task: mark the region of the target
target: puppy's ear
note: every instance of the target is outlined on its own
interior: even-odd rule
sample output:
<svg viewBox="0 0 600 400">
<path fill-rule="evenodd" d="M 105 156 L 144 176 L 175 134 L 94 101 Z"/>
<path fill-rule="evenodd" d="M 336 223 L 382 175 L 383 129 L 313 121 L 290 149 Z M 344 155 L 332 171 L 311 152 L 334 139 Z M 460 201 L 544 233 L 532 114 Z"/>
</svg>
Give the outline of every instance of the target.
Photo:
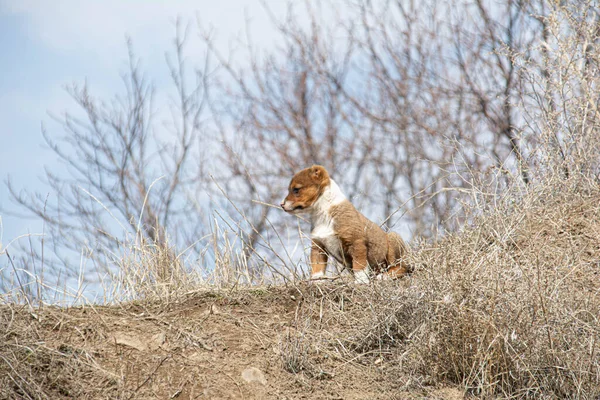
<svg viewBox="0 0 600 400">
<path fill-rule="evenodd" d="M 310 169 L 310 176 L 312 180 L 317 181 L 321 181 L 326 173 L 326 172 L 325 168 L 319 165 L 313 165 Z"/>
</svg>

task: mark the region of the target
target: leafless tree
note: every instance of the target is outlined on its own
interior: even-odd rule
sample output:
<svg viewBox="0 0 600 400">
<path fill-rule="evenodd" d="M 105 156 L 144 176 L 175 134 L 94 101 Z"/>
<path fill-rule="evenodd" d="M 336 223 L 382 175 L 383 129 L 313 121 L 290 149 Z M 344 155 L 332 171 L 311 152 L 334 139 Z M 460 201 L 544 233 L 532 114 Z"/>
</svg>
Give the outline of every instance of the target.
<svg viewBox="0 0 600 400">
<path fill-rule="evenodd" d="M 66 166 L 66 173 L 46 170 L 45 179 L 51 197 L 19 191 L 9 179 L 7 186 L 14 200 L 23 210 L 44 220 L 48 235 L 52 238 L 54 258 L 47 256 L 46 263 L 65 279 L 77 272 L 78 259 L 69 258 L 88 251 L 99 269 L 104 270 L 111 268 L 110 253 L 118 254 L 123 242 L 139 236 L 154 246 L 172 251 L 174 258 L 180 249 L 192 244 L 208 231 L 208 220 L 196 202 L 186 200 L 194 187 L 207 182 L 197 178 L 203 174 L 204 154 L 201 142 L 206 135 L 202 120 L 205 116 L 208 64 L 190 74 L 184 63 L 184 47 L 189 30 L 178 24 L 174 52 L 167 59 L 175 92 L 169 105 L 171 120 L 160 129 L 155 119 L 157 114 L 153 84 L 146 78 L 129 42 L 129 69 L 122 77 L 124 92 L 108 101 L 94 97 L 88 85 L 73 84 L 66 89 L 78 107 L 77 111 L 53 117 L 64 133 L 57 138 L 53 130 L 41 130 L 48 146 Z"/>
</svg>

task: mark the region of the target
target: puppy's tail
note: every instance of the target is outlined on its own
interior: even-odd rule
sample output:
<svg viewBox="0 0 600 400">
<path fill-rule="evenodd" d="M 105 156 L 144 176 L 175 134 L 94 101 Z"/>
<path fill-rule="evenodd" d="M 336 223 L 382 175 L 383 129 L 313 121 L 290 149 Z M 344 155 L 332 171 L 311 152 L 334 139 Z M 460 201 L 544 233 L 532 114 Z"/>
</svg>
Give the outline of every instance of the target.
<svg viewBox="0 0 600 400">
<path fill-rule="evenodd" d="M 409 248 L 402 239 L 396 232 L 387 232 L 388 250 L 388 262 L 389 268 L 387 272 L 388 275 L 393 278 L 400 277 L 413 271 L 413 268 L 408 261 L 409 253 Z"/>
</svg>

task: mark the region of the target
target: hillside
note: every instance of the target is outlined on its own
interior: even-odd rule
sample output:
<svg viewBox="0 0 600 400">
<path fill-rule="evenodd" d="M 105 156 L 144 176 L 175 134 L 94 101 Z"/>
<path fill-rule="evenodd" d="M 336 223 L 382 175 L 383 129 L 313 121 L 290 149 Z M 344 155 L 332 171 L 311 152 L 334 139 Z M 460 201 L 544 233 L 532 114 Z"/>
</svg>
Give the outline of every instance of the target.
<svg viewBox="0 0 600 400">
<path fill-rule="evenodd" d="M 165 304 L 140 302 L 108 307 L 81 307 L 66 309 L 49 307 L 31 312 L 27 307 L 3 307 L 0 318 L 3 336 L 0 355 L 4 361 L 1 365 L 0 398 L 99 398 L 256 399 L 385 399 L 428 396 L 435 398 L 460 397 L 460 390 L 414 386 L 406 377 L 402 378 L 398 367 L 390 360 L 391 354 L 371 352 L 349 359 L 341 358 L 330 352 L 306 355 L 300 349 L 294 362 L 289 355 L 295 352 L 289 345 L 307 346 L 311 337 L 302 337 L 300 343 L 289 341 L 298 331 L 296 316 L 306 299 L 301 292 L 308 290 L 311 296 L 331 295 L 343 286 L 327 284 L 316 288 L 312 287 L 256 289 L 228 293 L 202 292 L 188 294 L 177 301 Z M 300 366 L 309 356 L 314 364 L 295 373 L 286 371 L 285 361 Z"/>
<path fill-rule="evenodd" d="M 482 398 L 599 398 L 600 389 L 600 194 L 597 185 L 562 184 L 559 189 L 548 186 L 497 201 L 486 211 L 474 215 L 459 232 L 448 234 L 437 241 L 416 243 L 410 261 L 416 271 L 399 281 L 356 285 L 341 278 L 320 284 L 292 283 L 285 286 L 257 286 L 218 290 L 207 287 L 191 291 L 162 291 L 167 294 L 109 306 L 87 306 L 64 309 L 47 305 L 40 309 L 8 303 L 0 307 L 0 399 L 106 398 L 323 399 Z"/>
</svg>

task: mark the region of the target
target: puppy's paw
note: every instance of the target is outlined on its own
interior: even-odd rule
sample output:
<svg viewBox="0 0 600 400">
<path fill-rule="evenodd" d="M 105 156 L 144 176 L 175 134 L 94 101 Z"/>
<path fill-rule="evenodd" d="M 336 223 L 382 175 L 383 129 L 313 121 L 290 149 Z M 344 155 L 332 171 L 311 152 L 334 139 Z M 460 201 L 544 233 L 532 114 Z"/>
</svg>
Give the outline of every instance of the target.
<svg viewBox="0 0 600 400">
<path fill-rule="evenodd" d="M 314 284 L 321 284 L 327 281 L 327 278 L 323 272 L 317 272 L 319 273 L 312 274 L 309 280 L 309 283 Z"/>
<path fill-rule="evenodd" d="M 370 279 L 369 275 L 368 268 L 364 268 L 363 270 L 354 271 L 354 273 L 355 283 L 360 284 L 366 284 L 370 283 Z"/>
<path fill-rule="evenodd" d="M 385 272 L 381 273 L 380 273 L 373 279 L 383 281 L 391 280 L 392 278 Z"/>
</svg>

